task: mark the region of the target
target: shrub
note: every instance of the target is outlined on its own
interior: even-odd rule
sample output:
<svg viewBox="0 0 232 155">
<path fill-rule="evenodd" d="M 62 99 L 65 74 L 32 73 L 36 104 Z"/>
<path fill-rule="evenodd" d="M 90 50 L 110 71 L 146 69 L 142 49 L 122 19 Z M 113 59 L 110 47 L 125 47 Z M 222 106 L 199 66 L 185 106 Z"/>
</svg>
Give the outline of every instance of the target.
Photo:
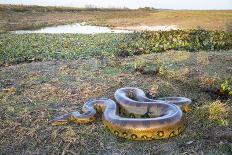
<svg viewBox="0 0 232 155">
<path fill-rule="evenodd" d="M 232 96 L 232 79 L 227 79 L 229 80 L 225 80 L 221 85 L 220 88 L 220 92 L 226 95 L 228 95 Z"/>
<path fill-rule="evenodd" d="M 226 103 L 222 103 L 222 102 L 218 100 L 214 102 L 209 105 L 208 109 L 209 115 L 209 119 L 214 121 L 221 125 L 228 125 L 228 120 L 227 120 L 229 113 L 230 108 L 229 107 Z"/>
<path fill-rule="evenodd" d="M 232 33 L 230 32 L 207 31 L 202 29 L 197 29 L 199 30 L 191 30 L 185 31 L 181 30 L 163 31 L 153 32 L 149 31 L 139 32 L 134 33 L 127 36 L 122 47 L 119 51 L 124 52 L 126 51 L 130 53 L 126 55 L 132 55 L 145 54 L 153 52 L 161 52 L 169 50 L 178 50 L 197 51 L 204 50 L 208 51 L 213 50 L 215 51 L 226 50 L 232 49 Z M 120 55 L 120 52 L 117 54 Z"/>
</svg>

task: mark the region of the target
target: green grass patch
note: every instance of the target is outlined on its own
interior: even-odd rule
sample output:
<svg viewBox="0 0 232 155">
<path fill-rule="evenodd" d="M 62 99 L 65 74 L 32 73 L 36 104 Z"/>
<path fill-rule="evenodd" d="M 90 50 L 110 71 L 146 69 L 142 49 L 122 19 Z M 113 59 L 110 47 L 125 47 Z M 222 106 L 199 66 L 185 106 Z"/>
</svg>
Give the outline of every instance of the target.
<svg viewBox="0 0 232 155">
<path fill-rule="evenodd" d="M 162 52 L 170 50 L 176 50 L 199 51 L 199 50 L 212 51 L 228 50 L 232 49 L 232 33 L 197 30 L 183 31 L 177 30 L 179 31 L 157 32 L 145 32 L 129 34 L 103 34 L 87 35 L 65 34 L 22 34 L 18 35 L 12 34 L 0 34 L 0 43 L 1 47 L 0 56 L 0 65 L 7 64 L 11 64 L 36 61 L 59 60 L 75 60 L 80 58 L 95 57 L 110 57 L 139 55 L 157 52 Z"/>
<path fill-rule="evenodd" d="M 125 39 L 125 44 L 120 45 L 120 50 L 117 54 L 120 56 L 136 55 L 145 54 L 156 52 L 163 52 L 169 50 L 186 50 L 192 52 L 202 50 L 209 51 L 213 51 L 228 50 L 232 48 L 232 33 L 228 32 L 209 31 L 203 30 L 190 30 L 188 31 L 178 30 L 176 31 L 170 31 L 150 32 L 148 31 L 135 33 L 131 35 L 128 35 Z"/>
<path fill-rule="evenodd" d="M 152 51 L 148 54 L 134 55 L 127 57 L 117 57 L 116 53 L 120 50 L 120 45 L 129 44 L 124 41 L 131 37 L 134 43 L 140 38 L 133 38 L 134 34 L 114 34 L 80 35 L 63 34 L 57 35 L 35 34 L 25 35 L 1 34 L 0 44 L 1 52 L 0 63 L 5 65 L 0 67 L 0 154 L 31 154 L 35 153 L 40 154 L 154 154 L 214 154 L 231 154 L 231 99 L 228 95 L 221 98 L 220 88 L 228 92 L 231 88 L 229 78 L 231 74 L 232 51 L 205 51 L 195 52 L 170 50 L 165 52 L 158 52 Z M 135 142 L 117 138 L 104 128 L 99 114 L 97 121 L 91 124 L 81 125 L 71 124 L 57 127 L 49 126 L 48 121 L 53 117 L 73 111 L 80 110 L 86 100 L 104 97 L 114 99 L 113 95 L 116 89 L 127 86 L 139 87 L 155 98 L 171 96 L 184 96 L 193 99 L 192 109 L 186 116 L 187 124 L 186 129 L 180 137 L 163 140 L 144 142 Z M 144 74 L 135 70 L 141 68 L 147 72 L 154 70 L 158 65 L 158 74 Z M 32 63 L 14 64 L 24 62 L 30 58 Z"/>
<path fill-rule="evenodd" d="M 97 57 L 112 56 L 117 49 L 118 45 L 123 42 L 124 35 L 118 34 L 112 34 L 90 35 L 85 35 L 63 34 L 54 35 L 44 34 L 26 34 L 22 35 L 6 34 L 1 34 L 0 37 L 1 50 L 0 53 L 0 64 L 13 63 L 17 63 L 37 61 L 54 60 L 74 60 L 80 58 L 85 58 L 93 56 Z"/>
</svg>

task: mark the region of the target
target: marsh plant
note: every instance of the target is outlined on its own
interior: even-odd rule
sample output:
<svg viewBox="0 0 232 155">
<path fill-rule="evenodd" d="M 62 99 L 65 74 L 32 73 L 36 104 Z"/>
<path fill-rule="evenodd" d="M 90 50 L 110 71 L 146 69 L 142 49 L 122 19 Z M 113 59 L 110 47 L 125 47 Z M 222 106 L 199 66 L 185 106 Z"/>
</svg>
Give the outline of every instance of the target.
<svg viewBox="0 0 232 155">
<path fill-rule="evenodd" d="M 172 50 L 176 50 L 199 51 L 199 50 L 212 51 L 228 50 L 232 49 L 232 32 L 219 32 L 215 31 L 195 30 L 184 31 L 180 30 L 153 32 L 145 31 L 147 32 L 140 32 L 129 34 L 113 34 L 89 35 L 79 35 L 65 34 L 59 35 L 33 34 L 27 35 L 29 34 L 20 35 L 4 34 L 0 35 L 0 43 L 1 47 L 0 60 L 0 65 L 3 65 L 35 61 L 58 60 L 74 60 L 85 57 L 125 57 L 135 55 L 147 54 L 157 52 L 162 52 Z"/>
<path fill-rule="evenodd" d="M 220 125 L 227 126 L 228 124 L 228 120 L 230 109 L 230 108 L 227 104 L 222 102 L 218 100 L 216 101 L 215 101 L 208 106 L 209 119 L 215 122 Z"/>
<path fill-rule="evenodd" d="M 221 84 L 220 88 L 220 92 L 226 95 L 232 96 L 232 79 L 228 79 L 226 80 Z"/>
<path fill-rule="evenodd" d="M 197 30 L 190 30 L 182 31 L 184 30 L 161 31 L 155 32 L 149 31 L 139 32 L 128 35 L 124 42 L 126 45 L 121 45 L 121 49 L 119 55 L 129 55 L 133 55 L 146 54 L 156 52 L 162 52 L 170 50 L 186 50 L 191 52 L 203 50 L 209 51 L 213 51 L 228 50 L 232 48 L 232 33 L 230 32 L 207 31 L 203 29 L 199 29 Z"/>
</svg>

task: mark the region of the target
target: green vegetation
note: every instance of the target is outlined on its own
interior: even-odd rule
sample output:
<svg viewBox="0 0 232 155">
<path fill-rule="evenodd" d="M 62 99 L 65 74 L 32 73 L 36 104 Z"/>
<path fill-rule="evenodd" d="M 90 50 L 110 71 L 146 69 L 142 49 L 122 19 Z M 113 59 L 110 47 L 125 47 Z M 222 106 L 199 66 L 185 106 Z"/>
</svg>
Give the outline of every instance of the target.
<svg viewBox="0 0 232 155">
<path fill-rule="evenodd" d="M 126 44 L 124 44 L 120 45 L 121 50 L 119 51 L 118 55 L 126 56 L 127 55 L 137 55 L 150 53 L 155 52 L 161 52 L 169 50 L 178 50 L 197 51 L 202 50 L 209 51 L 213 51 L 228 50 L 232 48 L 232 33 L 223 32 L 219 32 L 200 30 L 194 30 L 186 31 L 176 30 L 178 31 L 150 32 L 146 32 L 136 33 L 131 36 L 130 34 L 125 40 Z"/>
<path fill-rule="evenodd" d="M 228 120 L 226 120 L 230 117 L 228 117 L 230 112 L 230 107 L 225 103 L 220 102 L 222 101 L 216 101 L 212 103 L 209 106 L 209 119 L 216 121 L 217 123 L 221 125 L 226 125 L 224 126 L 228 125 Z"/>
<path fill-rule="evenodd" d="M 161 154 L 180 153 L 202 153 L 230 154 L 231 150 L 230 142 L 231 138 L 230 128 L 232 124 L 231 116 L 231 110 L 227 107 L 231 106 L 232 100 L 228 97 L 220 100 L 220 104 L 217 104 L 221 94 L 215 94 L 205 91 L 213 83 L 216 88 L 220 88 L 220 84 L 231 75 L 229 71 L 232 59 L 232 51 L 231 51 L 211 52 L 206 52 L 168 51 L 164 53 L 154 53 L 143 55 L 123 58 L 113 57 L 92 57 L 73 60 L 52 61 L 25 63 L 6 67 L 1 67 L 0 74 L 0 111 L 1 117 L 0 122 L 1 126 L 0 135 L 0 152 L 3 154 L 30 154 L 34 153 L 43 154 L 67 154 L 71 153 L 88 154 L 110 154 L 123 152 L 125 154 L 148 154 L 157 153 Z M 117 138 L 104 128 L 102 124 L 100 114 L 98 120 L 92 124 L 82 125 L 70 124 L 65 126 L 55 127 L 49 125 L 47 121 L 54 117 L 71 111 L 80 110 L 84 102 L 90 99 L 105 97 L 113 99 L 113 94 L 115 90 L 124 86 L 130 86 L 139 87 L 155 97 L 161 97 L 177 95 L 185 96 L 193 100 L 192 110 L 187 116 L 187 127 L 182 136 L 166 140 L 143 142 L 135 142 Z M 162 66 L 162 74 L 145 74 L 134 71 L 136 67 L 145 67 Z M 46 41 L 47 47 L 53 47 L 56 42 Z M 106 35 L 100 34 L 95 36 L 104 39 Z M 64 35 L 56 35 L 55 40 L 58 38 L 64 38 Z M 81 35 L 73 35 L 74 38 L 85 37 Z M 107 35 L 109 40 L 114 35 Z M 28 38 L 36 36 L 28 35 Z M 113 43 L 108 45 L 114 47 Z M 16 38 L 21 36 L 14 35 Z M 28 46 L 23 47 L 26 50 Z"/>
<path fill-rule="evenodd" d="M 110 57 L 139 55 L 144 54 L 168 51 L 169 50 L 178 50 L 197 51 L 201 50 L 210 51 L 228 50 L 232 49 L 232 33 L 199 30 L 183 31 L 177 30 L 179 31 L 157 32 L 145 32 L 129 34 L 113 34 L 91 35 L 84 35 L 64 34 L 60 35 L 54 34 L 53 35 L 47 34 L 25 34 L 21 35 L 5 34 L 0 35 L 1 52 L 0 55 L 0 65 L 5 65 L 26 62 L 38 61 L 55 60 L 73 60 L 84 57 Z"/>
<path fill-rule="evenodd" d="M 74 60 L 82 57 L 86 58 L 87 57 L 93 56 L 97 57 L 108 56 L 114 55 L 115 51 L 117 51 L 118 46 L 123 42 L 124 34 L 116 34 L 88 35 L 81 35 L 65 34 L 59 35 L 53 34 L 55 35 L 45 34 L 28 34 L 20 35 L 6 34 L 2 34 L 0 37 L 0 43 L 2 48 L 0 55 L 0 64 L 6 64 L 26 62 L 36 61 L 55 60 Z"/>
<path fill-rule="evenodd" d="M 113 11 L 130 10 L 126 8 L 106 8 L 88 7 L 84 8 L 72 7 L 67 7 L 51 6 L 47 7 L 34 5 L 30 6 L 32 5 L 27 6 L 25 5 L 7 5 L 1 4 L 0 7 L 0 11 L 5 11 L 22 12 L 57 12 L 71 12 L 88 11 Z M 146 8 L 140 8 L 146 10 L 150 10 L 152 9 Z"/>
<path fill-rule="evenodd" d="M 155 25 L 175 24 L 187 29 L 195 28 L 198 24 L 207 30 L 182 30 L 166 32 L 142 32 L 130 34 L 100 34 L 90 35 L 68 34 L 22 34 L 0 33 L 0 40 L 0 154 L 221 154 L 232 154 L 232 134 L 231 130 L 232 122 L 231 74 L 232 70 L 232 32 L 207 31 L 211 30 L 226 30 L 226 24 L 231 18 L 231 11 L 163 11 L 151 9 L 129 10 L 82 10 L 67 8 L 54 8 L 14 6 L 2 6 L 0 10 L 0 32 L 18 29 L 38 28 L 42 26 L 85 21 L 99 25 L 122 26 L 134 25 L 141 23 L 148 25 Z M 115 137 L 103 126 L 99 115 L 97 121 L 91 124 L 83 125 L 69 124 L 65 126 L 52 126 L 48 124 L 49 120 L 56 116 L 81 109 L 84 102 L 88 100 L 104 97 L 113 99 L 113 94 L 116 89 L 127 86 L 138 87 L 144 90 L 151 97 L 155 98 L 171 96 L 184 96 L 193 99 L 192 109 L 186 116 L 187 124 L 186 129 L 180 137 L 163 140 L 140 142 L 129 141 Z"/>
<path fill-rule="evenodd" d="M 220 91 L 221 93 L 226 94 L 232 96 L 232 79 L 227 79 L 221 84 Z"/>
</svg>

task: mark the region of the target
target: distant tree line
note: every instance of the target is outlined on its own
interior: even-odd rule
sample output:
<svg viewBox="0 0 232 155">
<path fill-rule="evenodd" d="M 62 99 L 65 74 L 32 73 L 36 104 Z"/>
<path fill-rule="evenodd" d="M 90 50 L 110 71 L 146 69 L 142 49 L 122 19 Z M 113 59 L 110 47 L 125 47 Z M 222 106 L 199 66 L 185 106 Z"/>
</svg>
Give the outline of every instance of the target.
<svg viewBox="0 0 232 155">
<path fill-rule="evenodd" d="M 6 11 L 23 12 L 43 12 L 60 11 L 72 12 L 79 11 L 83 11 L 88 10 L 92 11 L 103 10 L 112 10 L 116 11 L 125 10 L 149 10 L 147 11 L 153 10 L 157 10 L 153 7 L 143 7 L 136 9 L 131 9 L 127 7 L 116 7 L 112 6 L 104 7 L 98 7 L 95 5 L 91 4 L 87 4 L 83 7 L 69 7 L 51 6 L 46 6 L 28 5 L 20 5 L 4 4 L 0 4 L 0 11 Z"/>
</svg>

